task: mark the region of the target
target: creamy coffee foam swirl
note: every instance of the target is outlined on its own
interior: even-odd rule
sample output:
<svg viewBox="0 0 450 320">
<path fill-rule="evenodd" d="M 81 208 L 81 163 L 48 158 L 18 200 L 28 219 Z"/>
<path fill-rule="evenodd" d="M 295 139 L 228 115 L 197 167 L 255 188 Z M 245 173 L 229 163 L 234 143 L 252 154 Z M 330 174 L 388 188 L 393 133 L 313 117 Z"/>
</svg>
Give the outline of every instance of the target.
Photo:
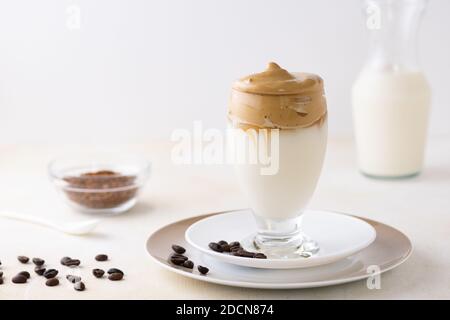
<svg viewBox="0 0 450 320">
<path fill-rule="evenodd" d="M 250 128 L 268 128 L 291 129 L 300 128 L 323 123 L 327 113 L 326 101 L 324 94 L 323 80 L 317 75 L 306 73 L 290 73 L 271 61 L 265 71 L 242 78 L 234 83 L 232 90 L 228 111 L 228 117 L 233 126 L 245 129 Z"/>
</svg>

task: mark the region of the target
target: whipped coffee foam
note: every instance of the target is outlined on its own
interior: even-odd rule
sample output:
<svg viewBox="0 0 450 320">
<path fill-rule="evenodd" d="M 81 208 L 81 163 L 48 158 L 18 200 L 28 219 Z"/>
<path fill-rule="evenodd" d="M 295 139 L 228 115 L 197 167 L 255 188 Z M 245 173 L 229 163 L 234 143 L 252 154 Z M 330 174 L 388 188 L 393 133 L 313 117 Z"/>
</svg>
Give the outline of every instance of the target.
<svg viewBox="0 0 450 320">
<path fill-rule="evenodd" d="M 235 82 L 232 89 L 228 112 L 228 117 L 233 126 L 244 129 L 251 128 L 267 128 L 290 129 L 307 127 L 322 122 L 326 116 L 327 110 L 324 94 L 323 80 L 318 75 L 307 73 L 290 73 L 271 61 L 265 71 L 244 77 Z"/>
</svg>

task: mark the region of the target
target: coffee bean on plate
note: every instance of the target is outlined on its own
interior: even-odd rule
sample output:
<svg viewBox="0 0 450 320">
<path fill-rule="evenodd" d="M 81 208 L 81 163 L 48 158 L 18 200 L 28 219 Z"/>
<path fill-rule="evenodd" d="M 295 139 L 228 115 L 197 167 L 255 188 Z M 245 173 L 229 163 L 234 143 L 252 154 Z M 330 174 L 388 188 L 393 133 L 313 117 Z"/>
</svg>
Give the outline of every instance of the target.
<svg viewBox="0 0 450 320">
<path fill-rule="evenodd" d="M 182 254 L 186 252 L 185 248 L 181 247 L 183 246 L 175 245 L 176 244 L 172 245 L 172 247 L 173 251 L 179 254 Z"/>
<path fill-rule="evenodd" d="M 231 247 L 227 244 L 223 244 L 225 245 L 221 245 L 223 252 L 229 252 L 231 251 Z"/>
<path fill-rule="evenodd" d="M 252 258 L 254 258 L 255 254 L 251 252 L 246 251 L 246 250 L 241 249 L 233 253 L 233 255 L 241 257 Z"/>
<path fill-rule="evenodd" d="M 18 275 L 22 275 L 26 277 L 28 279 L 29 279 L 31 275 L 30 274 L 28 271 L 22 271 L 18 273 Z"/>
<path fill-rule="evenodd" d="M 200 265 L 198 266 L 198 270 L 202 275 L 206 275 L 209 271 L 209 269 Z"/>
<path fill-rule="evenodd" d="M 39 258 L 33 258 L 32 261 L 36 266 L 41 266 L 46 262 L 43 259 Z"/>
<path fill-rule="evenodd" d="M 12 282 L 18 284 L 26 283 L 28 278 L 23 275 L 19 274 L 17 275 L 12 278 Z"/>
<path fill-rule="evenodd" d="M 77 291 L 83 291 L 85 290 L 85 286 L 83 282 L 79 281 L 80 282 L 76 282 L 74 285 L 74 289 Z"/>
<path fill-rule="evenodd" d="M 210 244 L 208 245 L 211 250 L 212 248 L 212 250 L 217 252 L 222 253 L 223 251 L 222 247 L 217 243 L 213 242 L 210 242 L 212 243 L 208 243 Z"/>
<path fill-rule="evenodd" d="M 93 269 L 92 271 L 93 275 L 97 278 L 102 278 L 105 272 L 104 270 L 100 269 L 96 268 L 98 269 Z"/>
<path fill-rule="evenodd" d="M 188 269 L 193 269 L 194 265 L 194 264 L 191 260 L 187 260 L 183 262 L 183 267 L 190 268 Z"/>
<path fill-rule="evenodd" d="M 108 274 L 117 273 L 121 273 L 122 275 L 124 274 L 120 269 L 114 268 L 110 268 L 107 272 Z"/>
<path fill-rule="evenodd" d="M 43 275 L 46 270 L 46 268 L 41 266 L 36 266 L 34 269 L 35 273 L 41 276 Z"/>
<path fill-rule="evenodd" d="M 95 260 L 98 261 L 106 261 L 108 260 L 108 256 L 105 254 L 97 254 L 99 255 L 95 256 Z"/>
<path fill-rule="evenodd" d="M 56 286 L 60 283 L 59 282 L 58 278 L 51 278 L 45 281 L 47 282 L 45 283 L 46 285 L 51 287 Z"/>
<path fill-rule="evenodd" d="M 24 264 L 28 263 L 29 259 L 28 257 L 24 256 L 18 256 L 17 258 L 19 262 L 23 263 Z"/>
<path fill-rule="evenodd" d="M 219 245 L 224 246 L 222 245 L 227 245 L 228 243 L 228 242 L 224 240 L 221 240 L 217 242 Z"/>
<path fill-rule="evenodd" d="M 58 270 L 54 269 L 49 269 L 45 271 L 43 275 L 44 275 L 44 277 L 48 279 L 56 277 L 58 273 Z"/>
<path fill-rule="evenodd" d="M 66 265 L 67 262 L 73 259 L 70 259 L 72 258 L 66 256 L 66 257 L 61 258 L 60 262 L 62 265 Z"/>
<path fill-rule="evenodd" d="M 74 283 L 81 281 L 81 277 L 79 276 L 72 275 L 68 274 L 70 275 L 66 275 L 66 278 L 69 282 Z"/>
<path fill-rule="evenodd" d="M 234 241 L 234 242 L 229 243 L 230 247 L 240 247 L 241 246 L 239 242 L 238 241 Z"/>
<path fill-rule="evenodd" d="M 187 257 L 186 257 L 179 255 L 171 255 L 169 258 L 170 262 L 176 265 L 181 265 L 186 261 L 188 260 Z M 108 272 L 109 274 L 109 271 Z"/>
<path fill-rule="evenodd" d="M 254 256 L 254 258 L 261 259 L 267 259 L 267 256 L 265 254 L 261 253 L 256 253 Z"/>
<path fill-rule="evenodd" d="M 109 280 L 115 281 L 122 280 L 123 277 L 123 273 L 114 272 L 116 273 L 111 273 L 108 277 Z"/>
</svg>

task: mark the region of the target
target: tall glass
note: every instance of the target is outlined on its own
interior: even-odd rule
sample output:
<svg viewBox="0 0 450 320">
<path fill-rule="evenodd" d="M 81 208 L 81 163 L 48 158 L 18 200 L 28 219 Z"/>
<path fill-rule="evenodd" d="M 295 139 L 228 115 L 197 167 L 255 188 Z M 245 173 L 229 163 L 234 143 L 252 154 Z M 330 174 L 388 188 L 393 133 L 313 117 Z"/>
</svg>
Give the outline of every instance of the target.
<svg viewBox="0 0 450 320">
<path fill-rule="evenodd" d="M 430 89 L 418 62 L 418 34 L 420 23 L 428 0 L 365 0 L 366 25 L 369 35 L 369 53 L 365 64 L 353 87 L 352 96 L 354 125 L 359 169 L 366 175 L 374 177 L 393 178 L 414 176 L 420 172 L 423 166 L 430 101 Z"/>
<path fill-rule="evenodd" d="M 236 171 L 240 185 L 247 198 L 256 220 L 258 230 L 256 235 L 244 241 L 255 249 L 275 258 L 287 258 L 314 255 L 319 249 L 319 244 L 304 234 L 301 225 L 301 218 L 308 203 L 314 192 L 322 167 L 327 141 L 327 114 L 322 79 L 316 75 L 300 73 L 289 73 L 272 62 L 266 71 L 240 79 L 233 87 L 229 107 L 228 119 L 235 139 L 234 150 L 242 159 L 236 163 Z"/>
</svg>

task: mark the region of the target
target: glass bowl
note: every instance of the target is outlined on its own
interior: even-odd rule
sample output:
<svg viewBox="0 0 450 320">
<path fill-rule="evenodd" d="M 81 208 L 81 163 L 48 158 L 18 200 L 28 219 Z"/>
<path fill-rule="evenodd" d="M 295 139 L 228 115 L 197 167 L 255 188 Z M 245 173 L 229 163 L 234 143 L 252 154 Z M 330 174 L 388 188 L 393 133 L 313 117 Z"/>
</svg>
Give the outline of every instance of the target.
<svg viewBox="0 0 450 320">
<path fill-rule="evenodd" d="M 50 178 L 56 188 L 69 205 L 79 211 L 96 214 L 117 214 L 122 213 L 130 209 L 136 204 L 138 197 L 140 191 L 146 182 L 150 174 L 151 163 L 139 156 L 135 155 L 119 155 L 108 153 L 103 154 L 97 153 L 95 154 L 76 155 L 63 157 L 55 159 L 49 163 L 48 170 Z"/>
</svg>

